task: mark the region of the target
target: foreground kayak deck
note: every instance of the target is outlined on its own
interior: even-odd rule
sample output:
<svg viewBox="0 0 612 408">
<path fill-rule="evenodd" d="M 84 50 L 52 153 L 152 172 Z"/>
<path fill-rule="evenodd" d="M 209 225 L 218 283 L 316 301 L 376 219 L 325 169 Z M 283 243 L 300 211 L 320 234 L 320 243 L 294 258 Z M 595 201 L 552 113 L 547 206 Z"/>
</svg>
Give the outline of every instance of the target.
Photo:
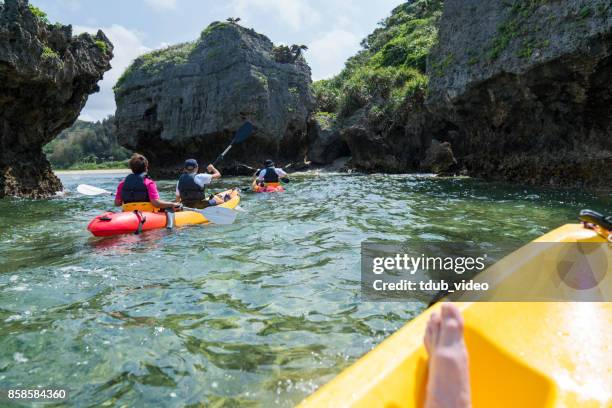
<svg viewBox="0 0 612 408">
<path fill-rule="evenodd" d="M 469 355 L 471 389 L 473 407 L 612 407 L 612 303 L 544 302 L 457 302 L 457 306 L 462 312 L 465 322 L 465 337 Z M 433 311 L 439 310 L 439 304 L 423 312 L 303 402 L 301 408 L 324 407 L 423 407 L 427 369 L 427 355 L 423 346 L 423 336 L 428 319 Z M 606 242 L 599 234 L 574 224 L 561 227 L 539 238 L 537 242 Z M 542 262 L 541 254 L 523 254 L 525 262 Z M 608 263 L 605 286 L 610 287 L 612 263 Z M 520 275 L 521 262 L 516 262 L 515 270 L 507 273 Z M 522 281 L 526 288 L 533 283 Z"/>
<path fill-rule="evenodd" d="M 167 216 L 165 212 L 152 212 L 144 211 L 139 214 L 129 211 L 123 212 L 107 212 L 96 217 L 90 222 L 87 228 L 93 235 L 98 237 L 125 234 L 131 234 L 137 231 L 140 223 L 142 222 L 142 231 L 165 228 L 167 223 Z M 200 212 L 191 211 L 177 211 L 175 214 L 174 226 L 179 226 L 210 223 Z M 225 191 L 216 195 L 222 197 L 226 194 L 230 194 L 231 198 L 218 206 L 232 209 L 239 205 L 240 199 L 239 189 Z"/>
</svg>

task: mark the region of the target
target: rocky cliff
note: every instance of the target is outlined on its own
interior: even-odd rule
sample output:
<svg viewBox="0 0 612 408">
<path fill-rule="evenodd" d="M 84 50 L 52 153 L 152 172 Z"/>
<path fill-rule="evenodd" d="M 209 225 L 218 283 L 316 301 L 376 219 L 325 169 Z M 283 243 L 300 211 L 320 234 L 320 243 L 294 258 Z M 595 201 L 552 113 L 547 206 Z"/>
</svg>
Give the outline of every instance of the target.
<svg viewBox="0 0 612 408">
<path fill-rule="evenodd" d="M 152 163 L 152 171 L 157 174 L 174 174 L 186 157 L 195 157 L 203 163 L 212 161 L 229 143 L 235 131 L 247 119 L 255 125 L 256 133 L 243 144 L 235 147 L 220 167 L 227 172 L 236 172 L 237 163 L 258 166 L 266 158 L 271 157 L 282 163 L 303 160 L 308 143 L 307 132 L 308 117 L 315 104 L 310 91 L 310 69 L 299 53 L 293 56 L 286 47 L 275 47 L 267 37 L 233 23 L 215 22 L 203 31 L 199 39 L 191 43 L 180 44 L 139 57 L 120 79 L 115 89 L 117 106 L 116 121 L 120 143 L 128 148 L 145 154 Z"/>
<path fill-rule="evenodd" d="M 459 162 L 474 176 L 540 184 L 612 186 L 612 76 L 612 3 L 608 0 L 564 0 L 512 1 L 446 0 L 439 26 L 439 41 L 430 58 L 428 68 L 430 79 L 428 106 L 431 111 L 448 122 L 452 131 L 440 137 L 450 142 Z"/>
<path fill-rule="evenodd" d="M 60 181 L 52 172 L 49 164 L 42 152 L 42 147 L 76 120 L 90 93 L 98 91 L 97 83 L 105 71 L 109 70 L 113 46 L 100 30 L 95 37 L 85 34 L 73 37 L 71 25 L 50 24 L 42 11 L 28 4 L 28 0 L 5 0 L 0 6 L 0 197 L 9 196 L 44 197 L 54 193 L 62 188 Z"/>
<path fill-rule="evenodd" d="M 379 28 L 362 41 L 363 49 L 347 61 L 342 72 L 334 78 L 316 82 L 314 88 L 318 111 L 333 119 L 333 133 L 325 135 L 325 144 L 344 145 L 344 149 L 334 147 L 332 154 L 322 155 L 314 148 L 309 153 L 309 159 L 319 163 L 323 158 L 327 164 L 348 151 L 351 156 L 350 164 L 359 170 L 370 172 L 380 171 L 397 173 L 419 170 L 436 131 L 445 126 L 426 109 L 424 104 L 428 81 L 426 69 L 426 58 L 437 37 L 437 25 L 443 5 L 442 0 L 412 0 L 404 3 L 394 9 L 389 17 L 382 21 Z M 312 142 L 312 147 L 320 146 L 320 142 Z"/>
</svg>

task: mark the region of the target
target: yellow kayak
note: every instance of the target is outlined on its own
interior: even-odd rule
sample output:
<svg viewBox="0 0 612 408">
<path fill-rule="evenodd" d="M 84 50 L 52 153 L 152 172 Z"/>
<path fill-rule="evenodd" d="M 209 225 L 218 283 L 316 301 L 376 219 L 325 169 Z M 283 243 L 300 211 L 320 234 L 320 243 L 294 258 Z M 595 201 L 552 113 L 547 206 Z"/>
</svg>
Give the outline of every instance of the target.
<svg viewBox="0 0 612 408">
<path fill-rule="evenodd" d="M 612 302 L 457 302 L 465 321 L 465 336 L 469 358 L 473 407 L 517 408 L 541 407 L 612 407 Z M 439 309 L 439 304 L 427 310 L 395 333 L 301 403 L 300 408 L 329 407 L 375 407 L 402 408 L 423 406 L 427 368 L 427 355 L 423 346 L 423 336 L 426 324 L 432 312 Z M 567 224 L 535 240 L 545 245 L 527 245 L 500 261 L 494 273 L 500 274 L 500 282 L 509 286 L 520 285 L 530 291 L 534 286 L 555 284 L 559 290 L 558 270 L 549 263 L 551 246 L 547 247 L 545 243 L 574 242 L 599 242 L 604 255 L 604 268 L 598 287 L 609 300 L 612 283 L 612 245 L 594 231 L 577 224 Z M 537 265 L 540 276 L 527 275 Z"/>
</svg>

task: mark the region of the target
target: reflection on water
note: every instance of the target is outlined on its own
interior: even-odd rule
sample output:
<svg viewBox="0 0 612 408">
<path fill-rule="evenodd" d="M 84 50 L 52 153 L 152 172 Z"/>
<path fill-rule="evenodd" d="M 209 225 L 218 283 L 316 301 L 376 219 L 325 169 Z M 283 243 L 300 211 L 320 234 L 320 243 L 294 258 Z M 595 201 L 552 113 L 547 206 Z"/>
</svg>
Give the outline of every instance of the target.
<svg viewBox="0 0 612 408">
<path fill-rule="evenodd" d="M 39 385 L 66 386 L 72 393 L 67 405 L 96 406 L 103 403 L 128 406 L 185 405 L 203 403 L 224 406 L 292 406 L 422 310 L 422 303 L 361 303 L 359 288 L 359 247 L 364 239 L 472 241 L 491 244 L 508 240 L 528 241 L 562 223 L 574 221 L 579 210 L 586 207 L 601 211 L 612 208 L 611 196 L 507 186 L 464 179 L 439 179 L 409 176 L 305 174 L 294 177 L 285 194 L 269 195 L 245 194 L 236 224 L 229 226 L 197 226 L 103 239 L 92 238 L 85 228 L 89 220 L 112 205 L 110 197 L 83 197 L 72 193 L 50 201 L 2 200 L 0 208 L 0 388 L 29 388 Z M 73 192 L 78 182 L 113 189 L 121 175 L 63 175 L 64 186 Z M 173 181 L 158 183 L 166 199 L 173 195 Z M 249 184 L 247 179 L 227 179 L 218 188 Z"/>
</svg>

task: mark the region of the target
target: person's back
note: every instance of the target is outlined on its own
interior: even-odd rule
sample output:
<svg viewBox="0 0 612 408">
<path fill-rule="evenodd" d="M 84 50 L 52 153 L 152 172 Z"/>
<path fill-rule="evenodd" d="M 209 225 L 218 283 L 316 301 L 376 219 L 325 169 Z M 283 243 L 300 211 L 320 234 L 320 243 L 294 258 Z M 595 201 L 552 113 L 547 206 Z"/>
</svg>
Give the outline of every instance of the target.
<svg viewBox="0 0 612 408">
<path fill-rule="evenodd" d="M 220 173 L 211 163 L 206 169 L 213 174 L 202 173 L 198 173 L 198 162 L 194 159 L 189 159 L 185 161 L 184 172 L 179 179 L 176 188 L 176 199 L 182 203 L 185 207 L 204 208 L 218 203 L 213 199 L 209 200 L 206 197 L 205 185 L 211 184 L 212 180 L 222 177 Z"/>
<path fill-rule="evenodd" d="M 181 205 L 177 203 L 162 201 L 160 199 L 156 184 L 147 174 L 148 168 L 148 160 L 142 155 L 135 153 L 130 159 L 128 163 L 132 172 L 122 181 L 118 185 L 115 197 L 115 206 L 122 206 L 124 211 L 140 210 L 141 211 L 155 211 L 156 209 L 171 208 Z"/>
<path fill-rule="evenodd" d="M 272 160 L 266 160 L 264 164 L 264 168 L 257 171 L 255 175 L 258 184 L 271 185 L 278 185 L 281 178 L 287 177 L 287 173 L 283 170 L 275 167 Z"/>
<path fill-rule="evenodd" d="M 123 204 L 138 202 L 150 202 L 150 198 L 147 186 L 149 179 L 145 171 L 137 174 L 133 173 L 126 176 L 121 187 L 121 198 Z"/>
</svg>

